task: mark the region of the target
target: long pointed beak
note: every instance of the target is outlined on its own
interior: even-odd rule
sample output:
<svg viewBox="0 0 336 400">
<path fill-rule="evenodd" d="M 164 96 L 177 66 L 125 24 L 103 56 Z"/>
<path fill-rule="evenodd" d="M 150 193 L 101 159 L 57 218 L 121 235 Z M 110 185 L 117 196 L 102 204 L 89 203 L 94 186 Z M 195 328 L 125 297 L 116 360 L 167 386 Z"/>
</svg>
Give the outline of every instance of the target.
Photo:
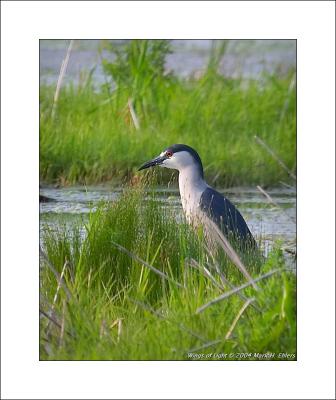
<svg viewBox="0 0 336 400">
<path fill-rule="evenodd" d="M 143 164 L 138 170 L 138 171 L 152 167 L 158 165 L 162 164 L 164 160 L 166 160 L 167 157 L 163 156 L 159 156 Z"/>
</svg>

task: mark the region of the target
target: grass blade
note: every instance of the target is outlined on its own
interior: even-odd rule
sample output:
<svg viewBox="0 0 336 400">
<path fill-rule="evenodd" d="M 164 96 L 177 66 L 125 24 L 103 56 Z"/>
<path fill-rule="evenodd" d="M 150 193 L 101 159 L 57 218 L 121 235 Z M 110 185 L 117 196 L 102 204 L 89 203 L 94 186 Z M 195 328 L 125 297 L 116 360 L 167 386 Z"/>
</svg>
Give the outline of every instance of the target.
<svg viewBox="0 0 336 400">
<path fill-rule="evenodd" d="M 232 333 L 232 332 L 241 316 L 248 306 L 256 299 L 253 298 L 251 298 L 247 300 L 239 311 L 233 322 L 228 331 L 225 337 L 225 338 L 227 341 L 230 337 Z"/>
<path fill-rule="evenodd" d="M 207 224 L 210 228 L 214 238 L 220 245 L 231 260 L 248 280 L 256 290 L 259 290 L 253 279 L 242 262 L 238 254 L 233 248 L 229 242 L 215 223 L 207 218 Z"/>
<path fill-rule="evenodd" d="M 61 276 L 57 271 L 55 267 L 54 267 L 45 253 L 40 246 L 40 252 L 41 256 L 45 259 L 46 263 L 46 264 L 53 273 L 55 276 L 57 280 L 64 290 L 67 296 L 68 300 L 71 298 L 71 294 L 69 290 L 63 280 Z"/>
<path fill-rule="evenodd" d="M 265 148 L 268 152 L 279 164 L 295 181 L 296 179 L 296 177 L 285 164 L 265 142 L 256 135 L 255 134 L 255 139 L 261 146 Z"/>
<path fill-rule="evenodd" d="M 128 250 L 124 247 L 118 244 L 113 241 L 111 241 L 112 243 L 117 249 L 126 254 L 136 261 L 142 264 L 158 275 L 167 280 L 182 288 L 186 287 L 180 283 L 176 281 L 175 281 L 165 274 L 148 263 L 133 253 Z"/>
<path fill-rule="evenodd" d="M 70 54 L 73 46 L 74 40 L 70 40 L 70 42 L 67 50 L 66 55 L 62 62 L 58 79 L 54 96 L 54 99 L 52 107 L 51 116 L 54 117 L 55 111 L 59 96 L 60 90 L 63 80 L 67 67 L 69 60 Z"/>
<path fill-rule="evenodd" d="M 204 310 L 212 305 L 217 303 L 244 289 L 249 286 L 253 283 L 250 281 L 221 295 L 212 300 L 200 307 L 196 310 L 196 314 L 198 314 L 204 311 Z M 285 270 L 285 268 L 280 268 L 271 271 L 255 279 L 254 282 L 257 282 L 270 276 L 276 273 L 281 272 Z"/>
</svg>

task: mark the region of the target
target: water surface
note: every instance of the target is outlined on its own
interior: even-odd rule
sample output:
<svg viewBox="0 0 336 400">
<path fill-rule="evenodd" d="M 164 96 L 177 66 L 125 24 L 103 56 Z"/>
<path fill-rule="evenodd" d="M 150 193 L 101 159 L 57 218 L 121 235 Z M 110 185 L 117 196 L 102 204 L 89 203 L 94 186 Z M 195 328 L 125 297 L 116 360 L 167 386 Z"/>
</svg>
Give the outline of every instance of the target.
<svg viewBox="0 0 336 400">
<path fill-rule="evenodd" d="M 227 189 L 217 189 L 232 201 L 238 208 L 244 217 L 254 236 L 261 243 L 266 255 L 276 241 L 280 240 L 283 247 L 292 252 L 296 252 L 296 188 L 280 187 L 266 190 L 275 204 L 270 203 L 268 199 L 255 187 L 238 187 Z M 84 224 L 89 212 L 95 210 L 99 202 L 113 202 L 119 197 L 123 189 L 113 187 L 109 185 L 98 185 L 100 186 L 62 188 L 46 187 L 40 188 L 40 194 L 47 197 L 50 201 L 40 203 L 40 220 L 41 234 L 46 227 L 72 226 L 75 221 Z M 178 221 L 183 219 L 183 213 L 178 188 L 156 188 L 157 196 L 157 201 L 161 202 L 164 207 L 168 207 L 172 210 Z"/>
<path fill-rule="evenodd" d="M 220 63 L 219 70 L 224 76 L 232 78 L 252 78 L 257 79 L 261 77 L 263 73 L 280 74 L 285 74 L 289 69 L 296 68 L 296 40 L 230 40 L 227 50 Z M 82 81 L 91 70 L 94 83 L 98 86 L 107 82 L 102 66 L 102 59 L 113 60 L 114 56 L 104 50 L 99 54 L 100 40 L 75 40 L 64 79 L 65 84 L 72 82 L 76 84 Z M 172 53 L 167 55 L 165 65 L 166 72 L 172 72 L 182 78 L 201 75 L 208 63 L 213 40 L 172 40 Z M 40 40 L 40 76 L 41 82 L 49 84 L 56 84 L 59 74 L 61 65 L 66 53 L 69 44 L 69 40 Z"/>
</svg>

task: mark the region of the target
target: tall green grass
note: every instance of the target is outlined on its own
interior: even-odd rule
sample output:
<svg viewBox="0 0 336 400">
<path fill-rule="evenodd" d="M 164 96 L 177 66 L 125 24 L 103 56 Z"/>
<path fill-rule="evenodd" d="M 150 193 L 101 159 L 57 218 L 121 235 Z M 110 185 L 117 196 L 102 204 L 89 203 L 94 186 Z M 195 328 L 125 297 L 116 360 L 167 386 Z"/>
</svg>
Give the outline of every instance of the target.
<svg viewBox="0 0 336 400">
<path fill-rule="evenodd" d="M 55 87 L 42 85 L 40 91 L 40 172 L 42 181 L 65 184 L 102 182 L 108 180 L 130 178 L 136 174 L 136 168 L 147 159 L 151 158 L 173 143 L 185 143 L 194 147 L 199 153 L 203 161 L 208 179 L 219 184 L 227 185 L 256 183 L 266 185 L 288 180 L 288 173 L 253 139 L 256 134 L 267 143 L 294 173 L 296 168 L 296 96 L 294 71 L 283 77 L 264 75 L 261 80 L 232 79 L 226 78 L 218 73 L 219 62 L 225 54 L 226 45 L 224 41 L 212 49 L 208 66 L 199 78 L 180 79 L 171 73 L 164 73 L 164 60 L 170 50 L 168 41 L 132 41 L 121 48 L 110 48 L 117 56 L 113 62 L 104 61 L 106 82 L 100 89 L 95 88 L 90 77 L 80 85 L 62 87 L 54 117 L 51 113 Z M 132 106 L 140 128 L 136 129 L 131 110 Z M 163 179 L 168 179 L 164 173 Z"/>
<path fill-rule="evenodd" d="M 142 188 L 126 191 L 118 201 L 112 204 L 101 204 L 97 211 L 91 213 L 83 233 L 80 227 L 73 226 L 73 230 L 55 229 L 44 232 L 42 238 L 43 255 L 41 259 L 40 286 L 41 299 L 40 346 L 40 359 L 45 360 L 174 360 L 203 359 L 228 359 L 259 359 L 261 354 L 274 353 L 273 359 L 281 359 L 280 353 L 296 353 L 296 288 L 295 275 L 286 269 L 281 251 L 276 248 L 259 270 L 249 268 L 254 279 L 272 271 L 277 272 L 258 281 L 259 291 L 250 286 L 202 310 L 202 306 L 247 281 L 221 252 L 214 258 L 205 250 L 202 232 L 195 232 L 183 222 L 176 224 L 170 211 L 158 202 L 153 191 L 145 202 Z"/>
</svg>

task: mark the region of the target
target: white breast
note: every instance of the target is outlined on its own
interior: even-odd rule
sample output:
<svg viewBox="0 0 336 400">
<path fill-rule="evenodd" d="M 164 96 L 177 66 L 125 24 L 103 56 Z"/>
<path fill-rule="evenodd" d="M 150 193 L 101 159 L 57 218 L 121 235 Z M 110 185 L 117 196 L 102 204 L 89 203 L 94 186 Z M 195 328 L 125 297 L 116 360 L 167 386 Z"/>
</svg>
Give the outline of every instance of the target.
<svg viewBox="0 0 336 400">
<path fill-rule="evenodd" d="M 182 205 L 185 214 L 188 222 L 193 225 L 197 225 L 198 220 L 199 208 L 200 199 L 203 192 L 207 186 L 203 179 L 200 179 L 199 175 L 193 173 L 193 169 L 187 169 L 187 168 L 179 172 L 179 187 Z"/>
</svg>

